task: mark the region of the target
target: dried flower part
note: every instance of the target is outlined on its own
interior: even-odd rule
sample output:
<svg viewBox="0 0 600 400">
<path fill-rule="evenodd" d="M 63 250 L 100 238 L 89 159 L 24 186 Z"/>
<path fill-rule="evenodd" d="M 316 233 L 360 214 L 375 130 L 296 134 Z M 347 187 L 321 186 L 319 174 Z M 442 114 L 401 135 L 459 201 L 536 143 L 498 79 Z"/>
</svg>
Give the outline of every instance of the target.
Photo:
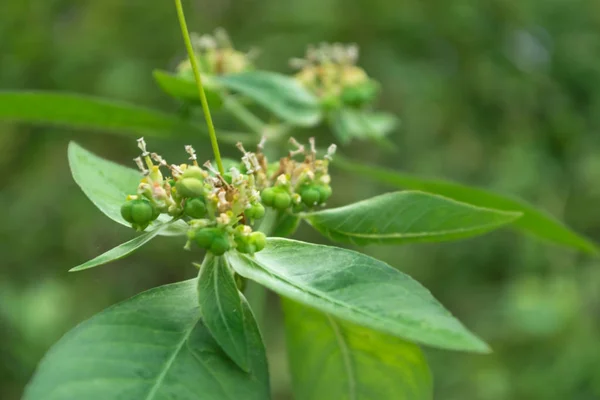
<svg viewBox="0 0 600 400">
<path fill-rule="evenodd" d="M 219 75 L 244 72 L 253 68 L 252 61 L 256 55 L 256 50 L 245 53 L 235 50 L 231 41 L 226 31 L 221 28 L 217 28 L 212 35 L 206 34 L 200 36 L 196 34 L 191 35 L 192 44 L 199 62 L 199 66 L 203 73 L 210 75 Z M 187 59 L 177 67 L 177 72 L 183 75 L 187 75 L 191 74 L 191 62 Z"/>
<path fill-rule="evenodd" d="M 374 80 L 370 79 L 365 71 L 356 65 L 359 53 L 358 46 L 354 44 L 345 45 L 340 43 L 321 43 L 318 47 L 309 46 L 304 58 L 294 58 L 289 62 L 293 68 L 301 70 L 294 76 L 298 81 L 322 100 L 323 105 L 327 107 L 337 107 L 342 104 L 353 106 L 362 106 L 373 101 L 378 91 L 379 86 Z"/>
</svg>

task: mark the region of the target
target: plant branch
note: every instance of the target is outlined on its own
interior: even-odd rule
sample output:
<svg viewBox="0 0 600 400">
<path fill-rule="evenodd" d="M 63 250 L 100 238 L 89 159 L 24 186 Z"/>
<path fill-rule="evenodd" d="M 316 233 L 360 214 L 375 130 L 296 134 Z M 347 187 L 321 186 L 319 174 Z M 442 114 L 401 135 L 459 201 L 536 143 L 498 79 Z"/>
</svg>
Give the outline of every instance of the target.
<svg viewBox="0 0 600 400">
<path fill-rule="evenodd" d="M 216 134 L 205 93 L 197 60 L 191 41 L 188 30 L 182 5 L 181 0 L 175 0 L 176 9 L 183 37 L 193 71 L 199 94 L 210 137 L 212 147 L 216 162 L 220 173 L 224 175 L 224 169 L 221 158 Z"/>
</svg>

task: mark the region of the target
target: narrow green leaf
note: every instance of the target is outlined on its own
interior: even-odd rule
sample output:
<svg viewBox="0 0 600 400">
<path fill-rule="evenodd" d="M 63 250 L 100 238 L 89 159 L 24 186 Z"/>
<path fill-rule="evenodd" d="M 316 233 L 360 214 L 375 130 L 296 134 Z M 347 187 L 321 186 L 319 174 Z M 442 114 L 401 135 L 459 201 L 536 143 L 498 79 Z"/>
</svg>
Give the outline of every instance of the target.
<svg viewBox="0 0 600 400">
<path fill-rule="evenodd" d="M 430 292 L 413 279 L 383 262 L 360 253 L 340 248 L 312 244 L 286 239 L 269 238 L 265 249 L 250 256 L 235 252 L 227 252 L 227 258 L 236 272 L 245 277 L 254 280 L 281 295 L 339 318 L 372 329 L 411 341 L 446 349 L 480 352 L 489 352 L 488 346 L 471 333 L 432 296 Z"/>
<path fill-rule="evenodd" d="M 211 78 L 216 84 L 224 88 L 246 96 L 265 108 L 284 121 L 300 126 L 314 126 L 321 120 L 321 111 L 317 99 L 292 78 L 276 73 L 261 71 L 252 71 L 243 73 L 221 76 L 215 76 Z"/>
<path fill-rule="evenodd" d="M 513 224 L 516 228 L 541 238 L 561 245 L 575 248 L 588 253 L 599 253 L 597 245 L 586 238 L 576 233 L 551 216 L 537 209 L 533 206 L 521 200 L 512 198 L 481 189 L 464 186 L 450 181 L 427 179 L 408 174 L 377 167 L 356 163 L 338 156 L 334 165 L 352 173 L 362 175 L 368 179 L 378 181 L 396 187 L 418 190 L 439 194 L 463 202 L 482 207 L 515 212 L 520 212 L 524 215 Z"/>
<path fill-rule="evenodd" d="M 135 194 L 141 178 L 140 172 L 136 170 L 122 166 L 99 157 L 81 147 L 74 142 L 70 142 L 68 150 L 69 163 L 74 180 L 97 208 L 114 221 L 126 226 L 131 225 L 121 217 L 120 208 L 125 201 L 127 195 Z M 178 221 L 161 230 L 160 235 L 184 235 L 188 226 L 182 221 Z M 146 229 L 153 230 L 172 219 L 169 216 L 163 214 Z"/>
<path fill-rule="evenodd" d="M 496 229 L 514 221 L 522 214 L 518 213 L 493 210 L 474 206 L 437 195 L 414 191 L 404 191 L 385 194 L 339 208 L 325 210 L 306 214 L 305 219 L 319 231 L 333 240 L 360 245 L 375 244 L 395 244 L 411 242 L 433 242 L 453 240 L 482 234 Z"/>
<path fill-rule="evenodd" d="M 342 144 L 346 144 L 353 139 L 365 140 L 366 139 L 381 139 L 394 130 L 398 124 L 398 119 L 394 115 L 387 113 L 356 109 L 345 107 L 332 112 L 330 116 L 330 122 L 333 133 Z"/>
<path fill-rule="evenodd" d="M 420 348 L 416 345 L 388 335 L 337 319 L 287 299 L 283 299 L 287 345 L 294 392 L 296 400 L 400 400 L 429 400 L 433 398 L 432 378 L 425 358 Z"/>
<path fill-rule="evenodd" d="M 243 312 L 242 301 L 229 265 L 224 257 L 216 257 L 208 252 L 201 266 L 198 281 L 198 299 L 203 320 L 212 335 L 222 348 L 241 369 L 248 371 L 249 366 L 247 340 Z"/>
<path fill-rule="evenodd" d="M 120 399 L 165 400 L 195 400 L 199 398 L 210 400 L 266 399 L 270 398 L 266 356 L 258 328 L 246 303 L 243 310 L 247 329 L 251 373 L 245 373 L 236 366 L 222 350 L 199 318 L 200 314 L 197 302 L 196 279 L 152 289 L 110 308 L 84 322 L 63 337 L 45 356 L 25 391 L 24 400 L 97 400 Z"/>
<path fill-rule="evenodd" d="M 0 91 L 0 121 L 23 122 L 35 124 L 54 125 L 90 129 L 102 132 L 134 134 L 138 135 L 142 134 L 159 137 L 185 136 L 198 131 L 198 128 L 186 123 L 180 119 L 162 112 L 123 102 L 70 93 L 31 91 L 24 92 L 16 91 Z"/>
<path fill-rule="evenodd" d="M 166 71 L 158 70 L 154 70 L 153 75 L 157 83 L 164 92 L 175 98 L 186 101 L 200 104 L 199 95 L 197 87 L 194 78 L 192 74 L 188 77 L 179 76 Z M 219 93 L 214 90 L 214 86 L 208 76 L 202 79 L 205 87 L 205 92 L 208 101 L 211 108 L 217 108 L 222 105 L 222 100 L 220 97 Z"/>
<path fill-rule="evenodd" d="M 84 263 L 69 270 L 69 272 L 74 272 L 88 269 L 106 264 L 125 257 L 137 250 L 155 237 L 170 224 L 166 223 L 161 225 L 160 225 L 155 229 L 144 233 L 127 242 L 124 243 Z"/>
</svg>

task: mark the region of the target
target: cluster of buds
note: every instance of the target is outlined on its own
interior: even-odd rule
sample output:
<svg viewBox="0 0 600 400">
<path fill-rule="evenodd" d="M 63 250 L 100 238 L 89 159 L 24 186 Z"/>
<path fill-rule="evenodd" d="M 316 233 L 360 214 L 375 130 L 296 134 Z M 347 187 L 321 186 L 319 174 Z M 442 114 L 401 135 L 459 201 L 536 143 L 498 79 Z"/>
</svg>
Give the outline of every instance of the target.
<svg viewBox="0 0 600 400">
<path fill-rule="evenodd" d="M 205 34 L 200 36 L 192 34 L 192 42 L 200 68 L 202 73 L 208 75 L 219 75 L 240 73 L 249 70 L 253 68 L 253 60 L 256 56 L 256 51 L 252 51 L 245 53 L 235 50 L 229 37 L 225 30 L 221 29 L 216 29 L 213 35 Z M 185 60 L 177 68 L 177 72 L 181 75 L 192 75 L 190 60 Z"/>
<path fill-rule="evenodd" d="M 255 181 L 261 192 L 260 196 L 263 205 L 282 211 L 300 212 L 319 206 L 323 206 L 333 193 L 330 184 L 331 179 L 328 170 L 329 163 L 336 150 L 336 146 L 332 145 L 328 148 L 327 153 L 322 159 L 318 159 L 314 138 L 310 138 L 308 148 L 291 137 L 290 142 L 294 149 L 290 151 L 287 156 L 274 163 L 269 164 L 263 152 L 264 141 L 259 144 L 256 153 L 248 152 L 238 143 L 238 147 L 243 153 L 242 162 L 242 168 L 246 173 L 251 174 L 255 177 Z M 297 160 L 300 156 L 304 160 Z"/>
<path fill-rule="evenodd" d="M 135 161 L 143 175 L 135 195 L 128 195 L 121 209 L 122 217 L 138 230 L 143 230 L 161 214 L 167 214 L 175 219 L 183 219 L 189 224 L 187 249 L 193 242 L 219 256 L 234 247 L 243 252 L 253 253 L 262 250 L 265 244 L 264 233 L 252 231 L 251 224 L 265 215 L 265 210 L 260 201 L 260 192 L 256 189 L 255 179 L 252 174 L 244 174 L 235 168 L 222 175 L 208 162 L 199 167 L 194 149 L 190 146 L 185 146 L 190 162 L 178 165 L 168 163 L 158 154 L 147 151 L 145 142 L 142 137 L 137 144 L 143 153 Z M 160 168 L 170 171 L 170 176 L 164 177 Z"/>
<path fill-rule="evenodd" d="M 170 164 L 158 154 L 149 152 L 144 139 L 140 138 L 137 145 L 143 153 L 134 159 L 143 176 L 138 186 L 136 194 L 128 195 L 121 209 L 121 216 L 137 230 L 144 230 L 163 213 L 175 219 L 187 221 L 188 227 L 186 249 L 190 248 L 194 243 L 218 256 L 233 248 L 241 252 L 252 254 L 265 248 L 266 240 L 264 233 L 252 229 L 253 225 L 266 214 L 265 206 L 273 208 L 280 212 L 301 212 L 324 204 L 332 194 L 328 166 L 335 151 L 335 145 L 330 146 L 324 158 L 318 160 L 314 139 L 310 138 L 308 148 L 291 138 L 292 149 L 287 156 L 270 165 L 263 152 L 265 141 L 261 141 L 256 152 L 247 152 L 240 142 L 237 147 L 243 152 L 239 168 L 234 167 L 222 174 L 208 162 L 200 166 L 194 149 L 190 146 L 184 146 L 190 161 L 181 165 Z M 162 175 L 165 170 L 170 171 L 168 176 Z M 304 160 L 297 160 L 301 155 Z"/>
<path fill-rule="evenodd" d="M 309 46 L 304 58 L 295 58 L 289 61 L 292 67 L 301 70 L 294 76 L 301 84 L 321 99 L 323 105 L 328 108 L 335 108 L 345 105 L 356 107 L 360 107 L 373 101 L 379 90 L 379 83 L 369 78 L 365 71 L 356 65 L 359 53 L 357 45 L 353 44 L 349 45 L 323 43 L 316 47 Z"/>
</svg>

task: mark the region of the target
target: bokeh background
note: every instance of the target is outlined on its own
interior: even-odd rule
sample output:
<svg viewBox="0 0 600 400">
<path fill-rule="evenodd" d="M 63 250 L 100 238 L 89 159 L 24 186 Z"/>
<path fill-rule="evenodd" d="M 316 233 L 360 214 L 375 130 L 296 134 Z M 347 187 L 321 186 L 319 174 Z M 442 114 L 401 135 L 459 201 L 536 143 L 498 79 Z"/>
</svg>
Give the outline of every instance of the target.
<svg viewBox="0 0 600 400">
<path fill-rule="evenodd" d="M 328 41 L 357 42 L 361 48 L 361 65 L 383 85 L 380 108 L 398 114 L 404 123 L 391 137 L 399 150 L 394 153 L 363 143 L 353 143 L 341 151 L 357 159 L 423 175 L 448 178 L 525 198 L 600 243 L 600 3 L 596 0 L 243 0 L 193 1 L 188 6 L 189 26 L 198 33 L 226 27 L 238 48 L 260 47 L 259 67 L 289 73 L 288 58 L 302 55 L 307 44 Z M 0 399 L 18 399 L 41 356 L 58 338 L 80 321 L 110 305 L 151 287 L 192 277 L 197 254 L 182 251 L 180 239 L 157 239 L 130 258 L 82 273 L 66 273 L 68 269 L 132 237 L 134 233 L 106 219 L 77 188 L 70 175 L 65 154 L 70 139 L 107 158 L 127 164 L 138 153 L 133 137 L 0 124 L 0 211 Z M 492 345 L 496 352 L 486 356 L 427 350 L 436 381 L 436 400 L 600 400 L 600 264 L 597 260 L 506 230 L 482 237 L 454 243 L 364 249 L 417 278 L 470 327 Z M 107 96 L 167 110 L 177 110 L 177 104 L 157 88 L 150 73 L 155 68 L 173 68 L 184 54 L 172 2 L 140 0 L 4 0 L 0 6 L 0 89 L 48 89 Z M 290 399 L 283 341 L 276 298 L 272 296 L 264 330 L 271 359 L 273 389 L 278 399 Z M 334 205 L 365 198 L 387 189 L 338 171 L 334 177 Z M 184 142 L 151 140 L 152 146 L 171 159 L 180 155 Z M 206 158 L 210 157 L 208 142 L 199 136 L 193 143 Z M 297 236 L 311 241 L 324 241 L 306 227 Z M 317 133 L 324 143 L 332 139 L 325 130 Z"/>
</svg>

